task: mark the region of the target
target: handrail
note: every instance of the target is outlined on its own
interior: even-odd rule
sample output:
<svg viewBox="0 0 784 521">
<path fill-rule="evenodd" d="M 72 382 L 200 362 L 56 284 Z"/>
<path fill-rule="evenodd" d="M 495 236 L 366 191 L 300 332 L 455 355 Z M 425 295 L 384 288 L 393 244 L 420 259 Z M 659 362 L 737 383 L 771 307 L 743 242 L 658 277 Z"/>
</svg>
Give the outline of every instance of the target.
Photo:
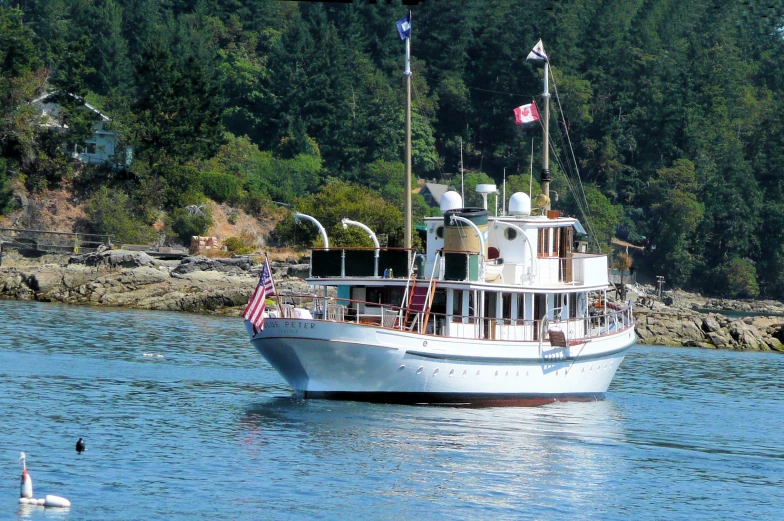
<svg viewBox="0 0 784 521">
<path fill-rule="evenodd" d="M 456 330 L 463 329 L 457 334 L 450 334 L 449 338 L 484 339 L 492 339 L 506 341 L 538 342 L 541 350 L 542 344 L 547 339 L 547 331 L 541 327 L 550 322 L 547 318 L 538 320 L 532 319 L 493 317 L 466 315 L 452 315 L 427 311 L 435 326 L 429 334 L 446 337 L 446 321 L 451 320 Z M 593 338 L 634 327 L 634 320 L 631 303 L 622 308 L 601 314 L 563 319 L 558 321 L 567 331 L 568 344 L 586 343 Z M 339 315 L 340 321 L 333 317 L 333 321 L 362 324 L 364 319 L 382 317 L 386 311 L 399 317 L 404 307 L 396 305 L 344 298 L 315 296 L 313 293 L 301 295 L 287 293 L 287 297 L 313 300 L 313 308 L 324 309 L 325 315 L 322 319 L 314 318 L 314 320 L 326 320 L 326 310 L 339 305 L 343 310 Z M 380 315 L 356 312 L 359 304 L 383 310 Z M 392 328 L 402 330 L 406 327 L 400 317 Z M 390 328 L 381 323 L 374 327 Z"/>
<path fill-rule="evenodd" d="M 537 265 L 536 260 L 537 258 L 532 245 L 525 232 L 523 229 L 513 224 L 502 221 L 495 220 L 493 222 L 493 226 L 500 225 L 508 227 L 514 229 L 519 235 L 525 241 L 528 246 L 530 253 L 530 260 L 532 268 L 531 273 L 529 276 L 529 281 L 533 281 L 535 279 L 537 270 Z"/>
</svg>

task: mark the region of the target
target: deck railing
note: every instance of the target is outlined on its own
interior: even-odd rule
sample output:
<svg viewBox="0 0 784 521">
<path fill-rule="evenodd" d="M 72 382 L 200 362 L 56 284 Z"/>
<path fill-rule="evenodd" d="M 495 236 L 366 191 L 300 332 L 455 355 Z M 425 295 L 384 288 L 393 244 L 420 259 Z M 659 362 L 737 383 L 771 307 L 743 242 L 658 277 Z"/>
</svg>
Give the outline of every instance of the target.
<svg viewBox="0 0 784 521">
<path fill-rule="evenodd" d="M 90 234 L 9 228 L 0 228 L 0 240 L 5 247 L 31 250 L 48 253 L 60 253 L 67 254 L 95 252 L 100 245 L 111 245 L 112 235 Z"/>
<path fill-rule="evenodd" d="M 333 322 L 354 323 L 453 338 L 513 341 L 549 341 L 549 331 L 554 329 L 564 333 L 567 341 L 573 343 L 625 330 L 635 325 L 631 304 L 618 309 L 590 307 L 588 316 L 565 318 L 556 317 L 539 320 L 468 316 L 428 312 L 428 320 L 413 320 L 411 313 L 405 321 L 406 311 L 403 307 L 351 299 L 310 295 L 284 295 L 288 301 L 305 300 L 302 304 L 309 305 L 313 319 Z M 297 318 L 294 304 L 286 304 L 278 307 L 270 306 L 270 315 L 282 318 Z M 422 324 L 427 324 L 426 329 L 422 330 Z"/>
</svg>

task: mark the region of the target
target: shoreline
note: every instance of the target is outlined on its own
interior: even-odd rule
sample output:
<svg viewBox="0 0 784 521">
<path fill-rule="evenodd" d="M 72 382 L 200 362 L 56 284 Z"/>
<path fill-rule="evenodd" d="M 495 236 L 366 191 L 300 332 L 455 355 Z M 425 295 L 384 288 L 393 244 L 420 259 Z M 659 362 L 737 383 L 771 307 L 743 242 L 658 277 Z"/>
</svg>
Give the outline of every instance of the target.
<svg viewBox="0 0 784 521">
<path fill-rule="evenodd" d="M 5 254 L 0 267 L 0 298 L 7 300 L 29 300 L 58 303 L 213 314 L 238 317 L 258 283 L 261 267 L 247 257 L 225 258 L 187 257 L 181 261 L 156 260 L 141 251 L 108 250 L 84 255 L 46 255 L 33 260 L 14 251 Z M 636 331 L 639 344 L 745 350 L 784 352 L 784 304 L 779 301 L 714 299 L 678 290 L 666 292 L 662 301 L 651 298 L 654 289 L 636 285 L 629 287 L 629 296 L 635 304 Z M 270 262 L 278 293 L 307 293 L 307 284 L 303 278 L 308 272 L 308 265 L 293 259 Z M 750 316 L 732 316 L 733 312 L 754 315 Z"/>
</svg>

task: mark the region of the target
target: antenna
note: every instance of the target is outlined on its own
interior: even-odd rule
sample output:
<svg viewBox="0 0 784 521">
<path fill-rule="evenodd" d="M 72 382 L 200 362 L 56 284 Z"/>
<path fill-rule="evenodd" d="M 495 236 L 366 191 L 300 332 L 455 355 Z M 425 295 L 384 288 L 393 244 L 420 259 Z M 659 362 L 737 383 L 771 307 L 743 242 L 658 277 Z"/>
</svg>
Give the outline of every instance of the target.
<svg viewBox="0 0 784 521">
<path fill-rule="evenodd" d="M 462 136 L 460 139 L 460 162 L 461 184 L 461 197 L 463 201 L 465 201 L 464 190 L 464 179 L 463 156 L 463 147 Z"/>
<path fill-rule="evenodd" d="M 502 216 L 506 216 L 506 177 L 505 170 L 506 172 L 506 167 L 504 167 L 503 174 L 502 196 Z"/>
</svg>

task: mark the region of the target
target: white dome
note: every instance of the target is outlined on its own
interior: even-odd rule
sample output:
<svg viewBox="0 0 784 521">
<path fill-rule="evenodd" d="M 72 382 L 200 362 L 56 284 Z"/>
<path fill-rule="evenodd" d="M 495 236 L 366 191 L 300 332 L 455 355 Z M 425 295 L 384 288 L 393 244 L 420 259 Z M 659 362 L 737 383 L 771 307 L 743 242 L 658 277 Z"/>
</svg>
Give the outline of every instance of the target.
<svg viewBox="0 0 784 521">
<path fill-rule="evenodd" d="M 524 216 L 530 215 L 531 211 L 531 201 L 529 196 L 525 193 L 521 192 L 517 192 L 510 197 L 509 204 L 509 215 Z"/>
<path fill-rule="evenodd" d="M 458 192 L 454 191 L 448 191 L 443 194 L 441 199 L 440 206 L 440 210 L 444 215 L 447 211 L 455 209 L 462 208 L 463 204 L 462 199 Z"/>
<path fill-rule="evenodd" d="M 477 184 L 475 190 L 476 192 L 482 194 L 488 194 L 495 193 L 496 191 L 496 185 L 494 184 Z"/>
</svg>

